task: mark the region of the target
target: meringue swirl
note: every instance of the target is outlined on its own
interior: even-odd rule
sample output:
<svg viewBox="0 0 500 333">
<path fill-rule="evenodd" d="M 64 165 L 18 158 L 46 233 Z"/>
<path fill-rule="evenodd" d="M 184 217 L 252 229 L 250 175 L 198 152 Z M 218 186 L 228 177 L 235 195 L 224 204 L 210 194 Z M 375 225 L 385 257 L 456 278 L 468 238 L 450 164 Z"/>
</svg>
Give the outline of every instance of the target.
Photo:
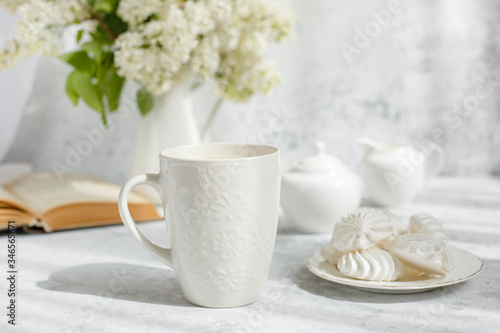
<svg viewBox="0 0 500 333">
<path fill-rule="evenodd" d="M 427 235 L 420 234 L 408 233 L 397 237 L 391 245 L 390 252 L 396 256 L 411 267 L 426 273 L 443 275 L 452 270 L 454 266 L 451 258 L 446 248 L 446 242 L 433 238 Z"/>
<path fill-rule="evenodd" d="M 421 214 L 416 214 L 410 217 L 409 224 L 410 231 L 413 233 L 429 235 L 433 238 L 444 241 L 447 241 L 448 239 L 446 232 L 443 226 L 437 219 L 432 216 L 428 214 L 420 213 Z"/>
<path fill-rule="evenodd" d="M 389 253 L 376 247 L 375 247 L 363 250 L 354 251 L 344 254 L 338 262 L 337 267 L 341 274 L 354 278 L 366 280 L 383 281 L 393 281 L 399 278 L 403 275 L 403 270 L 402 265 L 396 257 Z"/>
<path fill-rule="evenodd" d="M 372 208 L 361 208 L 350 213 L 344 218 L 336 224 L 332 237 L 334 243 L 336 248 L 341 251 L 346 252 L 369 248 L 373 246 L 378 242 L 393 234 L 394 230 L 393 223 L 383 211 Z"/>
</svg>

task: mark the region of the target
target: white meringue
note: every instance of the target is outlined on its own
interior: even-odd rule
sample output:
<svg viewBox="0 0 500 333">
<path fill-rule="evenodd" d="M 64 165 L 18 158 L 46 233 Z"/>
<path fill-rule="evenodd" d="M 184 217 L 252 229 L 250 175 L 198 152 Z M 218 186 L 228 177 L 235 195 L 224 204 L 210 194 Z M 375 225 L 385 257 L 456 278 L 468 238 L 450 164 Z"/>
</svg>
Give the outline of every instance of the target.
<svg viewBox="0 0 500 333">
<path fill-rule="evenodd" d="M 321 256 L 329 262 L 334 265 L 336 265 L 338 261 L 344 254 L 344 252 L 340 251 L 334 247 L 333 241 L 330 241 L 326 246 L 322 248 L 320 252 Z"/>
<path fill-rule="evenodd" d="M 394 228 L 394 234 L 398 235 L 403 234 L 408 232 L 408 229 L 404 224 L 401 218 L 388 210 L 384 209 L 381 211 L 386 215 L 388 219 L 392 224 Z"/>
<path fill-rule="evenodd" d="M 437 219 L 432 216 L 428 214 L 420 213 L 421 214 L 416 214 L 410 217 L 409 224 L 410 232 L 414 233 L 423 234 L 427 235 L 439 240 L 446 241 L 448 240 L 445 229 L 441 223 Z"/>
<path fill-rule="evenodd" d="M 354 278 L 366 280 L 383 281 L 393 281 L 399 278 L 403 275 L 403 270 L 401 262 L 394 256 L 388 252 L 375 247 L 364 250 L 354 251 L 344 254 L 337 263 L 337 267 L 341 274 Z"/>
<path fill-rule="evenodd" d="M 350 213 L 344 218 L 336 224 L 332 237 L 333 242 L 336 248 L 341 251 L 346 252 L 369 248 L 373 246 L 378 242 L 392 234 L 394 230 L 393 222 L 388 219 L 388 215 L 380 210 L 372 208 L 360 208 Z"/>
<path fill-rule="evenodd" d="M 410 266 L 425 273 L 443 275 L 452 270 L 454 265 L 452 259 L 447 250 L 445 242 L 423 234 L 407 233 L 409 234 L 400 235 L 391 243 L 389 251 L 401 260 Z"/>
<path fill-rule="evenodd" d="M 396 240 L 397 234 L 392 234 L 378 243 L 377 242 L 376 246 L 384 250 L 388 251 L 391 247 L 393 242 Z"/>
</svg>

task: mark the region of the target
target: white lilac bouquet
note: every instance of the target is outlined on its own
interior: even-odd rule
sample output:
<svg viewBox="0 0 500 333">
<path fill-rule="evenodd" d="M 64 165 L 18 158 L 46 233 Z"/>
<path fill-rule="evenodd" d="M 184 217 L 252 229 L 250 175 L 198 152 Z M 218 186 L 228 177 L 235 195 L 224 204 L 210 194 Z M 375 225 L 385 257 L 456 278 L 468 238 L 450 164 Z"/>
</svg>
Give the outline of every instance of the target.
<svg viewBox="0 0 500 333">
<path fill-rule="evenodd" d="M 101 113 L 105 123 L 107 111 L 114 112 L 118 107 L 122 88 L 126 79 L 138 83 L 137 102 L 142 115 L 146 114 L 153 106 L 152 94 L 162 94 L 178 82 L 194 76 L 199 83 L 212 79 L 216 82 L 218 94 L 223 98 L 244 102 L 256 93 L 268 93 L 279 81 L 279 75 L 272 63 L 262 59 L 267 42 L 279 42 L 290 37 L 293 29 L 294 17 L 288 6 L 280 0 L 0 0 L 0 5 L 20 16 L 14 36 L 0 51 L 0 70 L 13 67 L 19 59 L 36 54 L 51 56 L 57 55 L 75 69 L 67 77 L 66 94 L 76 106 L 80 98 L 93 109 Z M 73 32 L 77 46 L 75 51 L 60 55 L 64 47 L 61 36 Z"/>
</svg>

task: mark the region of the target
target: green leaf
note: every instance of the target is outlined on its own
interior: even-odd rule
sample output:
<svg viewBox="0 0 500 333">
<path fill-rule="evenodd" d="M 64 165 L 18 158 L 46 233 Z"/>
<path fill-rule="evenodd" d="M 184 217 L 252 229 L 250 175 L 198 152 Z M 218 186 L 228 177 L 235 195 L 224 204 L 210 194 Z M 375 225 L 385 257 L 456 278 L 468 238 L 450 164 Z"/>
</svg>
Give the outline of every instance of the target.
<svg viewBox="0 0 500 333">
<path fill-rule="evenodd" d="M 140 111 L 142 115 L 143 116 L 147 115 L 151 110 L 154 105 L 154 101 L 153 97 L 149 92 L 148 90 L 143 87 L 141 87 L 137 92 L 137 103 L 139 107 Z"/>
<path fill-rule="evenodd" d="M 97 40 L 93 40 L 93 41 L 88 42 L 81 45 L 82 50 L 92 54 L 94 56 L 95 60 L 97 63 L 101 63 L 103 59 L 103 54 L 104 52 L 102 48 L 103 44 L 102 42 Z"/>
<path fill-rule="evenodd" d="M 79 97 L 79 95 L 75 88 L 73 84 L 74 76 L 76 72 L 76 71 L 70 74 L 67 79 L 66 82 L 65 90 L 68 97 L 75 107 L 78 103 Z"/>
<path fill-rule="evenodd" d="M 77 43 L 80 42 L 81 39 L 83 35 L 84 30 L 83 32 L 83 30 L 79 30 L 77 33 L 77 35 L 76 39 Z"/>
<path fill-rule="evenodd" d="M 128 27 L 128 26 L 119 16 L 114 13 L 109 13 L 111 14 L 107 14 L 104 16 L 104 20 L 113 32 L 115 32 L 117 36 L 127 31 Z"/>
<path fill-rule="evenodd" d="M 112 40 L 110 36 L 105 32 L 101 26 L 98 26 L 96 30 L 90 33 L 94 40 L 99 40 L 104 43 L 106 42 L 110 44 L 112 43 Z"/>
<path fill-rule="evenodd" d="M 121 92 L 125 81 L 126 80 L 118 75 L 115 66 L 110 68 L 103 68 L 102 73 L 101 82 L 103 89 L 104 93 L 108 99 L 109 109 L 111 112 L 117 110 L 119 103 Z"/>
<path fill-rule="evenodd" d="M 93 9 L 98 12 L 111 13 L 115 12 L 117 7 L 118 1 L 119 0 L 97 0 L 94 4 Z"/>
<path fill-rule="evenodd" d="M 71 84 L 78 95 L 81 96 L 84 101 L 88 106 L 104 115 L 104 107 L 102 99 L 102 93 L 92 82 L 92 77 L 89 72 L 75 71 L 70 75 L 71 79 Z"/>
<path fill-rule="evenodd" d="M 92 67 L 94 63 L 89 57 L 86 51 L 78 51 L 74 52 L 68 53 L 58 56 L 58 58 L 66 62 L 74 67 L 78 70 L 83 71 L 89 71 Z"/>
</svg>

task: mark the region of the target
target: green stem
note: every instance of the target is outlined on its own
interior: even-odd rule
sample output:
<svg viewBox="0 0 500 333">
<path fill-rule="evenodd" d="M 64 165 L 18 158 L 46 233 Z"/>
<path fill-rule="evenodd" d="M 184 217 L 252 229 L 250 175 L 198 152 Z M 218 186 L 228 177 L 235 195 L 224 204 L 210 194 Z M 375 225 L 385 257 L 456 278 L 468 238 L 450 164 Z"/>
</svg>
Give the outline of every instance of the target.
<svg viewBox="0 0 500 333">
<path fill-rule="evenodd" d="M 207 136 L 210 128 L 217 114 L 220 109 L 221 104 L 222 106 L 223 99 L 219 97 L 215 103 L 212 108 L 209 116 L 204 126 L 202 131 L 200 140 L 201 142 L 205 142 Z"/>
<path fill-rule="evenodd" d="M 119 36 L 112 30 L 99 13 L 93 12 L 93 10 L 85 1 L 81 0 L 80 3 L 84 6 L 88 13 L 90 13 L 90 19 L 96 21 L 101 25 L 104 30 L 113 41 Z"/>
<path fill-rule="evenodd" d="M 109 36 L 113 41 L 119 36 L 109 27 L 109 26 L 103 19 L 100 14 L 96 13 L 92 13 L 91 18 L 91 19 L 95 20 L 101 25 L 104 30 Z"/>
</svg>

